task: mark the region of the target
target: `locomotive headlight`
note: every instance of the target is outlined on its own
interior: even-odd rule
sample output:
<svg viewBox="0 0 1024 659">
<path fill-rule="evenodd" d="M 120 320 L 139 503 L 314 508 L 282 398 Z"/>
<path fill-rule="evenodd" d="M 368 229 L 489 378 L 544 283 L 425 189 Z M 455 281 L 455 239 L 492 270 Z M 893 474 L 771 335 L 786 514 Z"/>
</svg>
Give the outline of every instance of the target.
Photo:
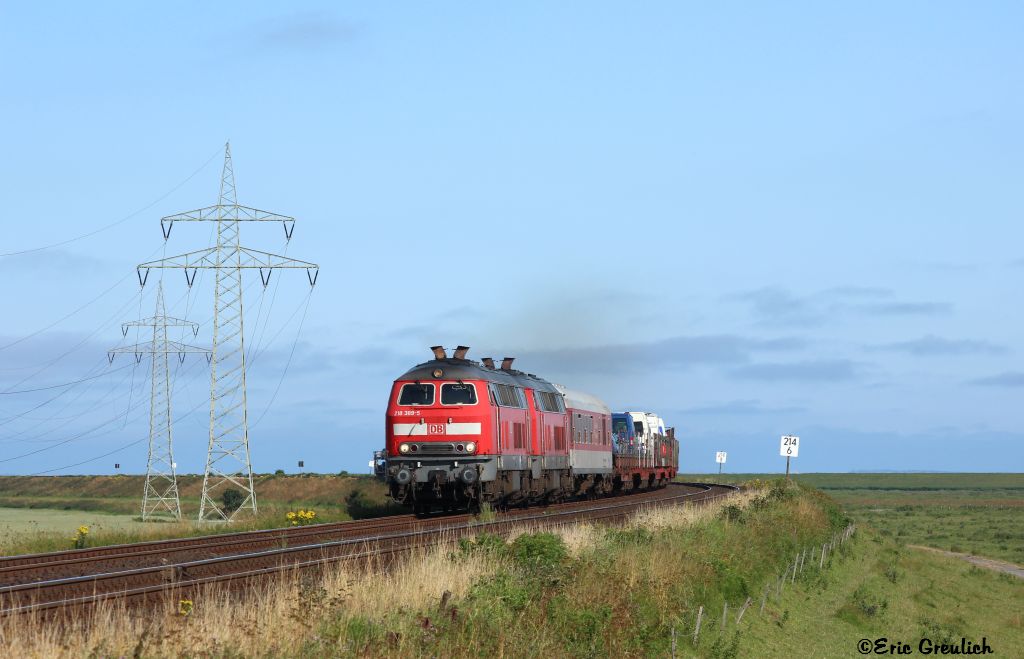
<svg viewBox="0 0 1024 659">
<path fill-rule="evenodd" d="M 475 452 L 476 448 L 476 443 L 471 441 L 465 444 L 465 448 L 468 453 L 471 453 Z"/>
<path fill-rule="evenodd" d="M 443 370 L 438 368 L 433 370 L 432 374 L 435 379 L 440 379 L 443 375 Z"/>
<path fill-rule="evenodd" d="M 402 443 L 399 447 L 399 452 L 403 454 L 404 454 L 408 453 L 410 449 L 410 445 L 407 443 Z"/>
</svg>

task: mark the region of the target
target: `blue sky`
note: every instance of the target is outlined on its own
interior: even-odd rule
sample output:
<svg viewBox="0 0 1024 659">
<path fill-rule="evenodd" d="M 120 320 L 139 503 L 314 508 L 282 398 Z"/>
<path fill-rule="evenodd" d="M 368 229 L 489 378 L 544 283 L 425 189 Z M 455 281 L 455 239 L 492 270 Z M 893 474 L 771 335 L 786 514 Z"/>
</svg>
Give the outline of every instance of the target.
<svg viewBox="0 0 1024 659">
<path fill-rule="evenodd" d="M 155 286 L 137 287 L 134 264 L 209 246 L 209 227 L 181 224 L 164 245 L 158 218 L 215 202 L 224 140 L 231 139 L 240 202 L 297 217 L 294 239 L 287 247 L 279 227 L 245 226 L 243 244 L 319 263 L 323 271 L 311 296 L 303 273 L 283 273 L 265 292 L 254 274 L 246 292 L 252 450 L 255 469 L 364 470 L 369 453 L 382 443 L 384 403 L 393 377 L 429 356 L 427 345 L 471 345 L 471 356 L 516 356 L 519 367 L 604 398 L 613 408 L 655 409 L 681 432 L 684 469 L 715 470 L 714 451 L 728 450 L 730 471 L 779 470 L 778 435 L 801 434 L 800 471 L 882 469 L 1019 470 L 1024 463 L 1021 423 L 1024 374 L 1020 282 L 1024 275 L 1021 7 L 1014 3 L 865 3 L 838 4 L 520 3 L 487 6 L 426 3 L 304 4 L 300 10 L 265 4 L 0 6 L 0 166 L 5 216 L 4 254 L 64 241 L 120 221 L 110 230 L 48 249 L 0 257 L 6 314 L 0 332 L 0 473 L 99 473 L 144 471 L 148 397 L 147 368 L 125 357 L 106 364 L 106 348 L 124 344 L 119 323 L 152 314 Z M 190 359 L 175 371 L 176 451 L 181 470 L 201 471 L 205 455 L 208 372 L 202 359 Z M 208 278 L 189 291 L 180 275 L 166 275 L 169 312 L 204 324 L 195 343 L 209 342 L 213 295 Z"/>
</svg>

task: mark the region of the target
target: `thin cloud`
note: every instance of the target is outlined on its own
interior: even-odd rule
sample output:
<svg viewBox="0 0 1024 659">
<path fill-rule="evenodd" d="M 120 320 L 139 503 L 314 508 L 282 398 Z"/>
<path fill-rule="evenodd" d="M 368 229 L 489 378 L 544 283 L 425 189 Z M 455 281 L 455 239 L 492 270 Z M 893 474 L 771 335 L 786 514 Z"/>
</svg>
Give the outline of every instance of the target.
<svg viewBox="0 0 1024 659">
<path fill-rule="evenodd" d="M 70 274 L 77 276 L 84 276 L 115 269 L 121 265 L 112 261 L 97 258 L 89 255 L 61 250 L 51 250 L 30 254 L 21 254 L 0 258 L 0 273 L 8 275 L 24 274 L 64 276 Z"/>
<path fill-rule="evenodd" d="M 872 350 L 899 352 L 921 357 L 955 355 L 969 355 L 986 354 L 995 355 L 1009 352 L 1008 348 L 986 341 L 963 339 L 947 339 L 933 335 L 929 335 L 915 340 L 890 343 L 871 347 Z"/>
<path fill-rule="evenodd" d="M 620 373 L 646 370 L 683 369 L 698 365 L 728 365 L 748 363 L 755 352 L 777 352 L 799 350 L 807 343 L 796 336 L 773 339 L 756 339 L 731 335 L 705 335 L 701 336 L 677 336 L 651 342 L 548 350 L 521 350 L 518 355 L 524 368 L 531 368 L 530 364 L 542 364 L 554 371 L 562 373 Z"/>
<path fill-rule="evenodd" d="M 892 316 L 901 315 L 925 316 L 944 315 L 950 313 L 953 308 L 952 304 L 937 302 L 923 302 L 919 303 L 909 302 L 891 302 L 866 305 L 861 305 L 856 308 L 860 311 L 870 315 Z"/>
<path fill-rule="evenodd" d="M 880 287 L 852 286 L 839 286 L 805 295 L 798 295 L 785 288 L 770 286 L 730 295 L 726 298 L 747 303 L 760 324 L 786 324 L 818 325 L 841 314 L 858 314 L 876 316 L 896 316 L 901 315 L 930 316 L 950 313 L 953 308 L 951 304 L 931 301 L 920 302 L 889 300 L 895 294 L 891 289 Z"/>
<path fill-rule="evenodd" d="M 818 324 L 825 319 L 824 311 L 820 309 L 807 298 L 798 296 L 786 289 L 779 287 L 763 287 L 758 289 L 748 291 L 729 296 L 729 298 L 745 302 L 751 306 L 753 313 L 759 317 L 762 321 L 774 323 L 782 323 Z"/>
<path fill-rule="evenodd" d="M 829 298 L 833 297 L 862 298 L 886 298 L 891 297 L 895 294 L 891 289 L 880 287 L 848 286 L 840 286 L 821 291 L 817 296 Z"/>
<path fill-rule="evenodd" d="M 801 413 L 807 410 L 803 407 L 794 406 L 782 407 L 764 407 L 758 400 L 736 400 L 723 403 L 696 407 L 679 411 L 684 415 L 735 416 L 746 416 Z"/>
<path fill-rule="evenodd" d="M 266 24 L 259 32 L 257 42 L 262 50 L 310 51 L 350 42 L 358 37 L 359 30 L 352 24 L 324 13 L 298 13 L 290 16 L 282 17 L 271 24 Z"/>
<path fill-rule="evenodd" d="M 763 363 L 746 365 L 732 369 L 729 374 L 736 378 L 763 381 L 793 381 L 816 382 L 848 381 L 857 378 L 857 366 L 851 360 L 834 360 L 807 361 L 788 363 Z"/>
<path fill-rule="evenodd" d="M 977 264 L 938 261 L 923 263 L 922 268 L 932 271 L 946 273 L 958 273 L 977 272 L 980 268 Z"/>
<path fill-rule="evenodd" d="M 970 384 L 982 386 L 1003 387 L 1013 388 L 1024 387 L 1024 372 L 1007 371 L 996 375 L 971 380 Z"/>
</svg>

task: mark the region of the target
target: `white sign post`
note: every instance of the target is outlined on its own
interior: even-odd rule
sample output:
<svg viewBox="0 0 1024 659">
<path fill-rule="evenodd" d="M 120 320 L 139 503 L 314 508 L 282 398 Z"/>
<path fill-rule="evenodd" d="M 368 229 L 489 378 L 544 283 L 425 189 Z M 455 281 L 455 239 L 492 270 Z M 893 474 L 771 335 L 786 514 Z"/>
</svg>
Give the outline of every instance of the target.
<svg viewBox="0 0 1024 659">
<path fill-rule="evenodd" d="M 787 461 L 786 465 L 786 476 L 788 480 L 790 476 L 790 459 L 798 456 L 799 442 L 800 438 L 797 436 L 785 435 L 781 437 L 780 448 L 780 455 L 786 457 Z"/>
<path fill-rule="evenodd" d="M 726 462 L 727 458 L 727 452 L 722 451 L 718 451 L 716 454 L 716 461 L 719 465 L 719 474 L 723 473 L 722 472 L 722 465 Z"/>
</svg>

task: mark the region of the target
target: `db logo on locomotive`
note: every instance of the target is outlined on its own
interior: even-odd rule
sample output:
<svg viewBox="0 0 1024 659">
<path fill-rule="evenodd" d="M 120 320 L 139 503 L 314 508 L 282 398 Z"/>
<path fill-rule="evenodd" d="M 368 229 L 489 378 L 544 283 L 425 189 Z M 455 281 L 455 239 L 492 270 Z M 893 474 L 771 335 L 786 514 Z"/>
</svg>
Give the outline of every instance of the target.
<svg viewBox="0 0 1024 659">
<path fill-rule="evenodd" d="M 428 426 L 428 435 L 446 435 L 446 428 L 445 424 L 441 423 L 429 423 Z"/>
</svg>

